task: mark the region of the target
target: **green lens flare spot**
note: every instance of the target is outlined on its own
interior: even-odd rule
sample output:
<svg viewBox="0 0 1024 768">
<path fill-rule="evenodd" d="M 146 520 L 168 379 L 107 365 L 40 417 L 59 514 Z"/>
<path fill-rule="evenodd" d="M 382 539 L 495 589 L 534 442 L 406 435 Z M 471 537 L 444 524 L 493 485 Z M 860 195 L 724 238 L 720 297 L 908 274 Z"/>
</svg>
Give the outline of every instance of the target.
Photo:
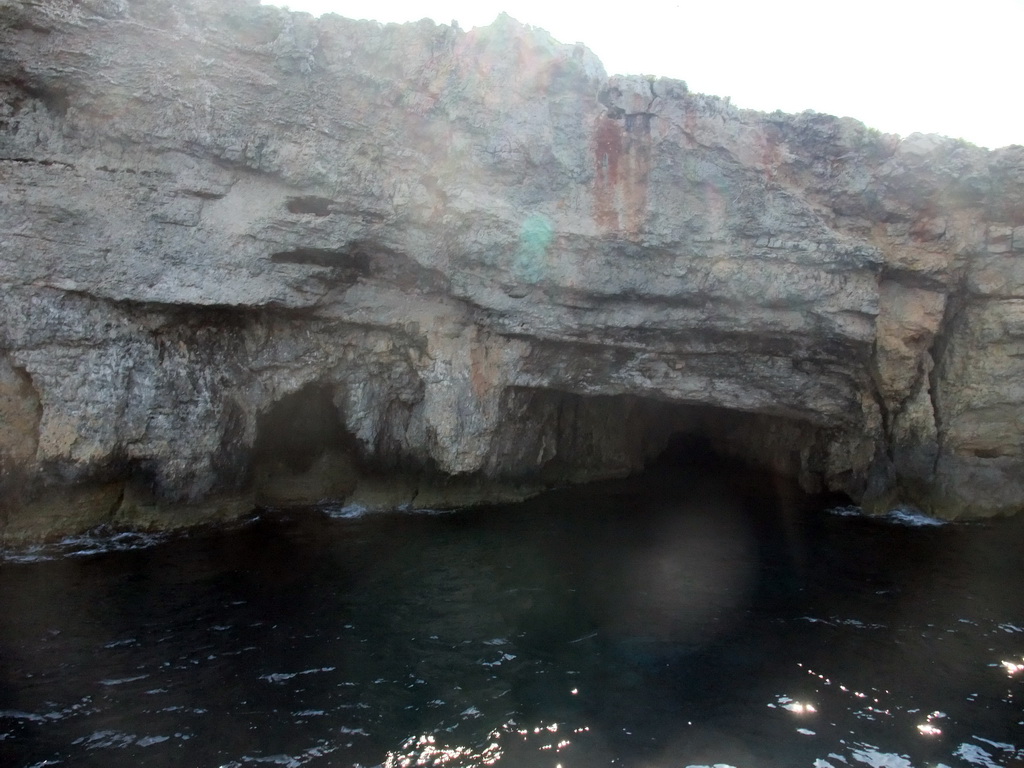
<svg viewBox="0 0 1024 768">
<path fill-rule="evenodd" d="M 554 233 L 553 225 L 547 217 L 540 214 L 533 214 L 526 219 L 521 226 L 518 245 L 513 264 L 514 273 L 516 278 L 525 281 L 536 283 L 543 277 L 546 266 L 548 250 L 553 239 Z"/>
</svg>

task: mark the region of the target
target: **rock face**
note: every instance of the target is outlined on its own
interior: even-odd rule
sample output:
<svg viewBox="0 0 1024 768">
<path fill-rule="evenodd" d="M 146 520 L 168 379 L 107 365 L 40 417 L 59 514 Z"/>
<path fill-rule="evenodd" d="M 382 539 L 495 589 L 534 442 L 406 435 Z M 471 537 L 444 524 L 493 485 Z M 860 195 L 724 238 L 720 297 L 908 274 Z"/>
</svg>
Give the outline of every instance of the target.
<svg viewBox="0 0 1024 768">
<path fill-rule="evenodd" d="M 505 17 L 472 33 L 430 23 L 391 25 L 299 14 L 239 0 L 0 0 L 0 456 L 3 535 L 10 541 L 111 522 L 170 525 L 235 514 L 257 503 L 455 504 L 525 494 L 549 484 L 638 471 L 678 433 L 704 435 L 716 449 L 798 476 L 807 488 L 839 489 L 874 511 L 903 502 L 946 517 L 1006 514 L 1024 506 L 1024 147 L 987 151 L 953 139 L 883 136 L 848 118 L 745 112 L 672 80 L 607 76 L 593 55 Z"/>
</svg>

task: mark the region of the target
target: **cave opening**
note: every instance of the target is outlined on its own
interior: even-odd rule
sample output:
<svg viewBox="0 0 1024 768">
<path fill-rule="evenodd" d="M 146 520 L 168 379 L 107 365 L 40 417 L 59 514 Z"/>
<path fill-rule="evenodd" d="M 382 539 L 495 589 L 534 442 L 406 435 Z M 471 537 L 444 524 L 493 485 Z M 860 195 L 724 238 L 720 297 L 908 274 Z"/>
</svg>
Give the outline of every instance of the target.
<svg viewBox="0 0 1024 768">
<path fill-rule="evenodd" d="M 334 388 L 321 383 L 311 383 L 277 400 L 263 413 L 258 416 L 253 452 L 254 468 L 254 487 L 257 503 L 262 506 L 283 506 L 307 504 L 315 500 L 344 498 L 354 489 L 359 472 L 357 440 L 346 429 L 334 400 Z"/>
<path fill-rule="evenodd" d="M 642 472 L 652 483 L 694 488 L 717 483 L 754 505 L 776 510 L 821 509 L 854 504 L 849 495 L 835 488 L 827 470 L 827 445 L 832 438 L 827 429 L 803 420 L 768 414 L 745 412 L 712 406 L 655 402 L 650 404 L 647 419 L 641 422 L 645 431 L 645 462 Z"/>
<path fill-rule="evenodd" d="M 548 487 L 643 474 L 651 477 L 692 476 L 694 472 L 706 472 L 746 478 L 775 487 L 784 482 L 808 494 L 818 494 L 827 488 L 826 449 L 830 435 L 818 425 L 797 418 L 630 395 L 586 395 L 546 389 L 523 389 L 511 392 L 507 409 L 510 416 L 509 433 L 498 440 L 503 450 L 496 456 L 500 474 L 509 468 L 531 466 Z"/>
<path fill-rule="evenodd" d="M 652 482 L 678 484 L 701 475 L 732 478 L 751 489 L 788 487 L 815 496 L 826 489 L 823 446 L 827 437 L 818 426 L 799 419 L 628 395 L 581 394 L 542 388 L 514 388 L 507 390 L 502 418 L 489 445 L 489 452 L 478 470 L 462 475 L 447 475 L 426 453 L 410 455 L 418 446 L 413 442 L 362 444 L 346 427 L 335 386 L 321 382 L 307 385 L 278 399 L 258 416 L 253 451 L 253 475 L 257 504 L 268 507 L 300 506 L 322 502 L 363 505 L 381 508 L 432 506 L 452 508 L 526 497 L 541 491 L 611 479 L 643 476 Z"/>
<path fill-rule="evenodd" d="M 653 406 L 645 425 L 645 470 L 670 470 L 674 468 L 700 468 L 709 470 L 726 466 L 761 470 L 796 479 L 809 474 L 804 454 L 816 437 L 814 429 L 801 422 L 707 406 L 665 406 Z M 811 486 L 816 484 L 816 478 L 804 477 Z"/>
<path fill-rule="evenodd" d="M 675 467 L 696 466 L 710 466 L 725 459 L 716 452 L 712 439 L 708 435 L 683 431 L 670 435 L 663 450 L 652 460 L 647 463 L 646 469 L 667 469 Z"/>
</svg>

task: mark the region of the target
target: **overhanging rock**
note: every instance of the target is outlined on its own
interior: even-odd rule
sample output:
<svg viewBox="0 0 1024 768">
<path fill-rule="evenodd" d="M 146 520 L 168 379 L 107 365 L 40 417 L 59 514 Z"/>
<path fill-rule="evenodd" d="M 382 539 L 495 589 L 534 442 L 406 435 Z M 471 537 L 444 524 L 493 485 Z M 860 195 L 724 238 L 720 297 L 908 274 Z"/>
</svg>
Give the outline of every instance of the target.
<svg viewBox="0 0 1024 768">
<path fill-rule="evenodd" d="M 236 514 L 261 498 L 349 503 L 462 503 L 527 494 L 549 483 L 634 472 L 668 441 L 667 427 L 713 434 L 719 449 L 792 473 L 808 487 L 841 490 L 874 511 L 905 502 L 946 517 L 1004 514 L 1024 508 L 1024 147 L 988 151 L 935 136 L 884 136 L 849 118 L 742 111 L 673 80 L 608 76 L 592 53 L 506 18 L 471 32 L 425 22 L 398 26 L 294 13 L 241 0 L 8 0 L 0 5 L 0 287 L 0 464 L 6 538 L 38 536 L 106 521 L 167 525 Z M 307 461 L 275 462 L 267 425 L 305 403 L 324 419 L 297 419 L 315 440 Z"/>
</svg>

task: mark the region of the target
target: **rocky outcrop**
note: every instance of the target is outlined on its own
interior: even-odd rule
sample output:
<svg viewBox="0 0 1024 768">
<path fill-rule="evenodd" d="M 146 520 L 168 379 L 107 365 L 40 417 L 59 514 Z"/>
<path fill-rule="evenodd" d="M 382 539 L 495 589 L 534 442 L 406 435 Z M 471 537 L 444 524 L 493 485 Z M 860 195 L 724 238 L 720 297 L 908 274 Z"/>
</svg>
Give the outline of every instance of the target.
<svg viewBox="0 0 1024 768">
<path fill-rule="evenodd" d="M 388 25 L 293 13 L 243 0 L 1 0 L 0 10 L 0 439 L 4 535 L 9 541 L 103 522 L 173 525 L 239 513 L 257 503 L 455 504 L 531 493 L 546 484 L 625 474 L 641 468 L 678 433 L 703 434 L 716 448 L 797 476 L 806 487 L 840 490 L 874 510 L 905 502 L 947 518 L 1013 512 L 1024 505 L 1024 147 L 988 151 L 937 136 L 883 136 L 848 118 L 747 112 L 668 79 L 607 76 L 593 55 L 505 17 L 472 32 L 431 24 Z"/>
</svg>

